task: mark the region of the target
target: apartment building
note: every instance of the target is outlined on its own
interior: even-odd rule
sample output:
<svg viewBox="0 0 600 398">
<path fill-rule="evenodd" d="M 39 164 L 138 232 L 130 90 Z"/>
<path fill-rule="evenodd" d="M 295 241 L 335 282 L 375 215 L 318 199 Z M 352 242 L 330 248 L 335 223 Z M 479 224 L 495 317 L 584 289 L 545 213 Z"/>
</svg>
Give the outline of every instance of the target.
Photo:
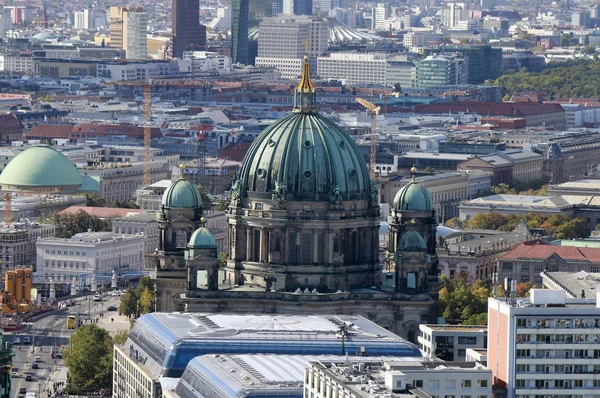
<svg viewBox="0 0 600 398">
<path fill-rule="evenodd" d="M 437 362 L 397 360 L 383 358 L 378 362 L 329 361 L 323 360 L 311 363 L 305 373 L 305 397 L 323 398 L 338 397 L 376 397 L 405 398 L 413 396 L 424 398 L 468 397 L 483 398 L 492 398 L 492 371 L 476 363 L 456 362 L 441 363 Z"/>
<path fill-rule="evenodd" d="M 97 190 L 99 195 L 105 199 L 106 203 L 111 204 L 116 201 L 127 201 L 132 200 L 137 189 L 141 187 L 143 182 L 144 164 L 142 161 L 134 161 L 130 163 L 123 163 L 119 162 L 111 163 L 101 163 L 96 165 L 83 167 L 79 169 L 81 176 L 89 176 L 98 183 Z M 166 179 L 170 179 L 171 173 L 171 165 L 168 157 L 154 157 L 150 167 L 150 174 L 151 182 L 155 182 Z"/>
<path fill-rule="evenodd" d="M 487 349 L 487 328 L 483 326 L 455 325 L 428 325 L 422 324 L 419 326 L 420 332 L 418 339 L 418 344 L 425 357 L 432 360 L 439 359 L 446 361 L 466 361 L 466 351 L 468 348 L 477 349 Z"/>
<path fill-rule="evenodd" d="M 3 270 L 13 269 L 19 266 L 25 266 L 34 267 L 36 263 L 36 243 L 38 239 L 53 237 L 55 233 L 55 226 L 47 224 L 40 224 L 27 220 L 2 225 L 0 231 L 0 259 Z"/>
<path fill-rule="evenodd" d="M 70 238 L 42 238 L 37 241 L 37 261 L 36 274 L 40 282 L 48 283 L 51 279 L 57 282 L 68 283 L 74 278 L 80 280 L 94 276 L 107 276 L 112 275 L 112 271 L 123 272 L 139 272 L 143 270 L 144 238 L 143 233 L 133 234 L 119 234 L 111 232 L 86 232 L 77 234 Z"/>
<path fill-rule="evenodd" d="M 115 47 L 119 47 L 125 50 L 127 59 L 144 59 L 148 58 L 147 51 L 147 32 L 148 16 L 142 7 L 134 7 L 110 6 L 110 32 L 111 46 Z"/>
<path fill-rule="evenodd" d="M 158 230 L 158 224 L 156 220 L 156 213 L 132 213 L 112 220 L 112 232 L 118 234 L 143 234 L 145 243 L 144 246 L 144 253 L 147 254 L 153 253 L 158 246 L 159 231 Z"/>
<path fill-rule="evenodd" d="M 554 289 L 531 289 L 529 299 L 510 300 L 490 298 L 488 302 L 488 366 L 493 373 L 495 388 L 506 390 L 506 396 L 516 398 L 557 397 L 597 397 L 600 390 L 600 350 L 598 344 L 600 333 L 600 308 L 596 297 L 568 299 L 564 290 Z"/>
</svg>

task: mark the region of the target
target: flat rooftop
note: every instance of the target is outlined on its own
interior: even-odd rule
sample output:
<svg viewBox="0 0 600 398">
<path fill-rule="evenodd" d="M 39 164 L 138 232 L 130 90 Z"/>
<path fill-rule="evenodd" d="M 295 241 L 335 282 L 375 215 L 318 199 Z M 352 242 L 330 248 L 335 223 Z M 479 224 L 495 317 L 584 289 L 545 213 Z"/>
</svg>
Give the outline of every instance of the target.
<svg viewBox="0 0 600 398">
<path fill-rule="evenodd" d="M 477 325 L 452 325 L 444 324 L 446 325 L 430 324 L 425 324 L 420 327 L 425 327 L 437 331 L 450 331 L 477 332 L 481 331 L 483 332 L 487 332 L 487 328 L 483 326 Z"/>
<path fill-rule="evenodd" d="M 155 376 L 179 377 L 191 359 L 199 355 L 212 354 L 248 354 L 349 355 L 422 357 L 420 350 L 413 344 L 360 316 L 324 315 L 307 316 L 303 315 L 245 315 L 198 313 L 152 313 L 143 316 L 137 320 L 123 349 L 131 351 Z"/>
</svg>

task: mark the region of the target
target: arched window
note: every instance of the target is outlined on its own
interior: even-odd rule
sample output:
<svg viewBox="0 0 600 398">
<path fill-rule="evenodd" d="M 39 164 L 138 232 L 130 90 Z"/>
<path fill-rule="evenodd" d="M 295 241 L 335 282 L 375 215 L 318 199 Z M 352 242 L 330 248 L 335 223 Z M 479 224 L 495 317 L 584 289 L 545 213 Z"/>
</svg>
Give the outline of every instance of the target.
<svg viewBox="0 0 600 398">
<path fill-rule="evenodd" d="M 176 234 L 176 248 L 186 248 L 188 243 L 187 234 L 184 230 L 178 230 Z"/>
</svg>

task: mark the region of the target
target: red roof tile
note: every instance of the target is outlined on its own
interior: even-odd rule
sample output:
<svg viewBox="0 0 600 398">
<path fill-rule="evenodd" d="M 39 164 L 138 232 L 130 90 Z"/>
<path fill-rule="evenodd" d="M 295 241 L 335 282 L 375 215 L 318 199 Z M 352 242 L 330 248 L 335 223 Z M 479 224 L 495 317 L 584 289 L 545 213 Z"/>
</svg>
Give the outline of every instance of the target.
<svg viewBox="0 0 600 398">
<path fill-rule="evenodd" d="M 536 241 L 522 243 L 500 258 L 505 259 L 545 259 L 555 254 L 564 260 L 591 261 L 598 262 L 600 259 L 600 248 L 583 248 L 568 246 L 561 246 L 551 245 Z"/>
</svg>

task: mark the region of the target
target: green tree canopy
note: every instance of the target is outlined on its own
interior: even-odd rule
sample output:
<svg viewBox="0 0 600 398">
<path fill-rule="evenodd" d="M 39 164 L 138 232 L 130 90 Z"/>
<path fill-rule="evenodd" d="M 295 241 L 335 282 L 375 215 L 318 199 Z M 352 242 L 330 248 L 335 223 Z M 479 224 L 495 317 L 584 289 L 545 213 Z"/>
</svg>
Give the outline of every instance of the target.
<svg viewBox="0 0 600 398">
<path fill-rule="evenodd" d="M 112 227 L 112 219 L 103 220 L 96 216 L 89 214 L 80 209 L 76 214 L 64 213 L 55 213 L 52 217 L 52 222 L 56 227 L 56 236 L 62 238 L 71 238 L 73 235 L 91 230 L 95 232 L 102 231 L 111 231 Z"/>
<path fill-rule="evenodd" d="M 490 296 L 490 290 L 485 283 L 479 280 L 473 282 L 466 271 L 455 274 L 452 278 L 441 277 L 443 284 L 439 291 L 438 310 L 438 314 L 446 319 L 459 320 L 465 324 L 478 324 L 483 325 L 487 324 L 487 301 Z"/>
<path fill-rule="evenodd" d="M 102 207 L 106 206 L 106 200 L 96 193 L 92 193 L 90 194 L 86 194 L 86 205 L 89 207 Z"/>
<path fill-rule="evenodd" d="M 121 345 L 125 343 L 129 335 L 129 331 L 125 330 L 119 330 L 113 337 L 113 343 L 116 345 Z"/>
<path fill-rule="evenodd" d="M 112 363 L 113 341 L 107 331 L 94 324 L 88 324 L 80 327 L 77 330 L 71 337 L 71 343 L 65 350 L 64 357 L 66 366 L 69 368 L 70 376 L 70 382 L 68 386 L 69 393 L 74 394 L 81 394 L 88 391 L 98 391 L 102 389 L 110 389 L 112 381 Z"/>
<path fill-rule="evenodd" d="M 155 297 L 154 293 L 150 289 L 146 287 L 140 296 L 138 300 L 138 309 L 140 314 L 145 314 L 153 311 Z"/>
<path fill-rule="evenodd" d="M 129 317 L 137 315 L 138 309 L 138 301 L 136 296 L 133 290 L 129 289 L 121 296 L 120 303 L 120 312 L 124 315 Z"/>
</svg>

